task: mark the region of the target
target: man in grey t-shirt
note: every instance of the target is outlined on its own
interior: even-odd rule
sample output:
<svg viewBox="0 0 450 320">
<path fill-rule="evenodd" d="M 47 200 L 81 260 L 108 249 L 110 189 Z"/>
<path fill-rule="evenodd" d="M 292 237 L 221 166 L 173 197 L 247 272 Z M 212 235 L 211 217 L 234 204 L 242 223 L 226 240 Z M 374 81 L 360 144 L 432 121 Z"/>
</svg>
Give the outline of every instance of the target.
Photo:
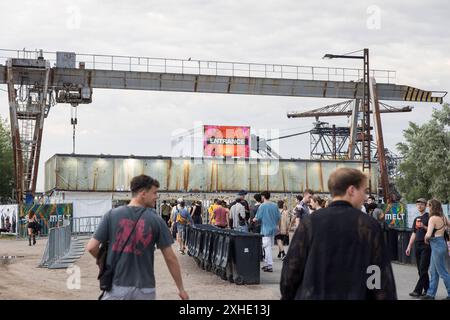
<svg viewBox="0 0 450 320">
<path fill-rule="evenodd" d="M 112 266 L 114 270 L 113 285 L 111 290 L 104 293 L 102 300 L 114 300 L 118 299 L 129 300 L 140 300 L 155 299 L 154 254 L 155 246 L 161 250 L 168 268 L 175 281 L 181 300 L 189 299 L 187 292 L 184 290 L 179 263 L 171 247 L 173 240 L 169 230 L 163 219 L 159 217 L 154 209 L 157 197 L 158 181 L 146 175 L 140 175 L 132 179 L 131 183 L 132 199 L 129 205 L 113 209 L 106 213 L 86 248 L 96 258 L 98 254 L 100 243 L 109 241 L 107 260 L 107 265 Z"/>
</svg>

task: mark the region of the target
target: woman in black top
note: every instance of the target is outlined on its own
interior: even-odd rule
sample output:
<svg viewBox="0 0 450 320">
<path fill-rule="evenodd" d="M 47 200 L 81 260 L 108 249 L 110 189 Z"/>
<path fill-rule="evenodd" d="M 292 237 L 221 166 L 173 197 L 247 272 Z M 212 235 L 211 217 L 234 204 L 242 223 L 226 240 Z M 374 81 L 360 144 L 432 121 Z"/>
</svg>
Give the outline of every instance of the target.
<svg viewBox="0 0 450 320">
<path fill-rule="evenodd" d="M 193 204 L 192 208 L 191 206 L 191 211 L 190 213 L 193 219 L 193 223 L 196 224 L 202 224 L 202 215 L 201 217 L 202 211 L 202 207 L 200 202 L 198 201 L 194 201 Z"/>
<path fill-rule="evenodd" d="M 30 210 L 30 211 L 27 218 L 27 224 L 29 240 L 29 246 L 31 246 L 31 240 L 33 237 L 33 245 L 37 244 L 36 243 L 35 235 L 38 228 L 37 223 L 38 225 L 37 218 L 34 211 Z"/>
</svg>

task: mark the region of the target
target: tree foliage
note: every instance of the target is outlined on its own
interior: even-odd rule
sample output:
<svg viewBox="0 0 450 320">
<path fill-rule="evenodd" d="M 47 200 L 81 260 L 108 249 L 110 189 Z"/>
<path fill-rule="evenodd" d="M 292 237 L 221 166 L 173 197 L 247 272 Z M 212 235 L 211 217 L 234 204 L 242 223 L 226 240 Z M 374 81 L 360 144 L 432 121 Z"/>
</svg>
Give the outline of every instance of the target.
<svg viewBox="0 0 450 320">
<path fill-rule="evenodd" d="M 14 177 L 13 175 L 14 171 L 13 156 L 11 138 L 10 130 L 5 120 L 0 117 L 0 202 L 7 202 L 11 199 L 14 183 Z"/>
<path fill-rule="evenodd" d="M 405 143 L 398 143 L 397 147 L 404 159 L 399 166 L 400 175 L 396 182 L 397 186 L 404 197 L 409 202 L 414 202 L 418 197 L 433 198 L 438 199 L 445 203 L 450 202 L 450 106 L 446 102 L 440 110 L 434 109 L 431 120 L 421 126 L 410 121 L 409 126 L 404 132 Z"/>
</svg>

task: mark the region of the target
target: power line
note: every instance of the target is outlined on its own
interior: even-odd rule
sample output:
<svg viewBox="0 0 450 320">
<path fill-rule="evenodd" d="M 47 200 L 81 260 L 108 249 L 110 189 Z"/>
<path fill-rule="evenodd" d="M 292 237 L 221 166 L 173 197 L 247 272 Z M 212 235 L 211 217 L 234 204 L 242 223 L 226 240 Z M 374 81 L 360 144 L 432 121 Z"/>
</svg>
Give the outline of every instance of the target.
<svg viewBox="0 0 450 320">
<path fill-rule="evenodd" d="M 358 50 L 351 52 L 343 54 L 344 56 L 359 52 L 360 52 L 364 51 L 361 49 L 359 50 Z"/>
<path fill-rule="evenodd" d="M 301 135 L 308 133 L 312 132 L 310 131 L 312 130 L 310 130 L 302 132 L 289 135 L 283 136 L 277 138 L 267 139 L 266 142 L 272 141 L 274 140 L 278 140 L 290 137 Z"/>
</svg>

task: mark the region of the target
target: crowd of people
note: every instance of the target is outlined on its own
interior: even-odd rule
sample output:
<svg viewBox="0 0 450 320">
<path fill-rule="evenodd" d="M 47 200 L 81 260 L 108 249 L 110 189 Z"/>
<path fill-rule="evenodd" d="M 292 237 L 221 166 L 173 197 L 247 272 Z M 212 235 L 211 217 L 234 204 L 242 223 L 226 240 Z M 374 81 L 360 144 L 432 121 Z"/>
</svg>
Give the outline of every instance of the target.
<svg viewBox="0 0 450 320">
<path fill-rule="evenodd" d="M 435 199 L 428 200 L 420 198 L 415 202 L 420 215 L 414 219 L 412 227 L 413 232 L 406 250 L 406 255 L 410 255 L 413 247 L 414 247 L 419 278 L 415 287 L 409 296 L 426 300 L 434 300 L 438 288 L 439 278 L 442 278 L 448 294 L 447 300 L 450 299 L 450 275 L 446 267 L 446 257 L 450 249 L 447 244 L 450 240 L 449 239 L 448 227 L 449 223 L 447 218 L 443 213 L 441 202 Z"/>
</svg>

